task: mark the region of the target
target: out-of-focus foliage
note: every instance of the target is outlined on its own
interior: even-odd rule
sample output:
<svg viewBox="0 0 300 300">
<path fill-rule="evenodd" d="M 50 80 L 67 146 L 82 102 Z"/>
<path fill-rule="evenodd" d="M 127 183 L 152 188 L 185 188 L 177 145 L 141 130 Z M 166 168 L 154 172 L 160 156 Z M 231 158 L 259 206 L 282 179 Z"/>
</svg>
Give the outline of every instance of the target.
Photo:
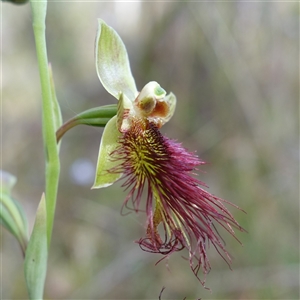
<svg viewBox="0 0 300 300">
<path fill-rule="evenodd" d="M 138 89 L 151 80 L 155 80 L 177 95 L 177 107 L 174 117 L 162 128 L 165 134 L 182 142 L 185 147 L 197 151 L 200 157 L 208 162 L 200 176 L 210 187 L 209 191 L 233 202 L 247 211 L 246 215 L 239 211 L 232 211 L 236 219 L 248 230 L 248 234 L 237 233 L 243 247 L 224 233 L 228 249 L 234 257 L 232 272 L 212 248 L 209 252 L 213 269 L 207 279 L 207 286 L 213 290 L 212 294 L 203 289 L 179 254 L 172 257 L 166 266 L 164 261 L 154 266 L 160 256 L 143 252 L 132 242 L 139 239 L 144 232 L 144 216 L 132 214 L 121 216 L 120 211 L 125 195 L 118 184 L 103 190 L 91 190 L 102 128 L 77 127 L 66 134 L 61 143 L 61 176 L 53 238 L 50 254 L 45 297 L 53 299 L 157 299 L 162 288 L 166 286 L 161 298 L 244 299 L 299 299 L 299 197 L 298 193 L 299 177 L 298 111 L 299 89 L 299 7 L 298 3 L 237 1 L 224 3 L 208 2 L 191 3 L 181 2 L 137 2 L 133 3 L 105 2 L 83 3 L 53 2 L 48 5 L 47 30 L 48 52 L 54 75 L 57 94 L 65 121 L 79 112 L 100 105 L 115 103 L 115 99 L 108 95 L 100 83 L 95 69 L 94 46 L 98 18 L 102 18 L 119 33 L 126 46 Z M 36 208 L 43 189 L 44 157 L 41 134 L 40 90 L 29 5 L 17 7 L 3 2 L 2 7 L 2 96 L 2 122 L 3 142 L 1 151 L 4 169 L 16 175 L 19 183 L 15 190 L 16 199 L 20 194 L 32 229 Z M 22 269 L 22 256 L 15 240 L 4 229 L 1 233 L 2 277 L 2 297 L 6 299 L 18 299 L 26 297 L 25 282 Z"/>
<path fill-rule="evenodd" d="M 5 2 L 10 2 L 16 4 L 20 5 L 18 4 L 24 4 L 28 2 L 28 0 L 1 0 Z"/>
<path fill-rule="evenodd" d="M 0 225 L 7 229 L 18 241 L 24 256 L 28 240 L 28 230 L 27 219 L 23 209 L 17 201 L 11 197 L 11 191 L 17 181 L 16 177 L 11 174 L 4 171 L 0 170 Z"/>
</svg>

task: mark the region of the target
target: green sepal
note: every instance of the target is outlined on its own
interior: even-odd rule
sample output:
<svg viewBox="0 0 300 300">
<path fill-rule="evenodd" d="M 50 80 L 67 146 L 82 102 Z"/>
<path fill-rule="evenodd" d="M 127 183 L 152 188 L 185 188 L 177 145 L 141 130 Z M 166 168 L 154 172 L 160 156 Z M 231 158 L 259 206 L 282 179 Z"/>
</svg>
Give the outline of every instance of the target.
<svg viewBox="0 0 300 300">
<path fill-rule="evenodd" d="M 98 18 L 98 29 L 95 46 L 96 64 L 96 68 L 99 79 L 106 90 L 118 100 L 121 92 L 123 92 L 132 102 L 138 94 L 134 78 L 131 72 L 130 65 L 126 48 L 122 40 L 115 30 L 109 26 L 102 20 Z"/>
<path fill-rule="evenodd" d="M 95 181 L 93 187 L 93 189 L 106 187 L 112 184 L 123 175 L 119 173 L 113 173 L 109 171 L 120 163 L 117 161 L 113 161 L 111 158 L 111 153 L 119 147 L 119 143 L 118 140 L 121 134 L 118 130 L 116 122 L 117 118 L 115 115 L 107 124 L 103 132 L 102 138 L 100 144 L 98 159 L 96 171 Z"/>
<path fill-rule="evenodd" d="M 11 196 L 11 190 L 16 182 L 16 178 L 12 175 L 4 171 L 0 171 L 1 181 L 0 206 L 0 224 L 6 228 L 9 232 L 15 236 L 19 243 L 24 254 L 27 246 L 28 238 L 28 224 L 26 216 L 23 209 L 19 203 Z"/>
<path fill-rule="evenodd" d="M 46 207 L 46 203 L 44 194 L 43 194 L 37 210 L 35 223 L 33 229 L 27 248 L 25 257 L 24 270 L 26 283 L 30 299 L 43 299 L 44 284 L 46 276 L 47 266 L 48 249 L 47 242 L 47 224 Z"/>
</svg>

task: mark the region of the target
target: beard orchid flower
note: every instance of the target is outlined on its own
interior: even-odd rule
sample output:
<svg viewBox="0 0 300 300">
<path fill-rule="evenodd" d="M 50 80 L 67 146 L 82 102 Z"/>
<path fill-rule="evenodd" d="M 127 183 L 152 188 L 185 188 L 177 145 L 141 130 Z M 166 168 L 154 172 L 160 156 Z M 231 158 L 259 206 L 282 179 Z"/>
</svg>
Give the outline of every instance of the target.
<svg viewBox="0 0 300 300">
<path fill-rule="evenodd" d="M 96 67 L 99 78 L 106 90 L 118 100 L 117 115 L 111 118 L 105 126 L 100 145 L 95 181 L 92 188 L 101 188 L 109 186 L 119 179 L 123 179 L 123 186 L 128 193 L 123 205 L 127 207 L 131 205 L 132 209 L 137 212 L 143 211 L 146 215 L 146 224 L 145 235 L 137 241 L 142 249 L 151 252 L 161 254 L 164 259 L 173 253 L 186 249 L 190 266 L 192 270 L 199 280 L 198 273 L 201 269 L 205 276 L 210 270 L 210 264 L 207 254 L 207 249 L 211 244 L 225 260 L 230 265 L 231 259 L 218 232 L 217 227 L 222 227 L 236 239 L 234 228 L 244 231 L 223 203 L 236 206 L 211 194 L 204 189 L 207 185 L 194 177 L 196 170 L 205 163 L 194 153 L 187 150 L 179 143 L 166 137 L 160 132 L 160 128 L 173 116 L 176 104 L 176 96 L 171 93 L 167 95 L 166 91 L 156 82 L 152 81 L 145 85 L 142 90 L 138 92 L 131 72 L 126 49 L 119 35 L 100 19 L 96 43 Z"/>
</svg>

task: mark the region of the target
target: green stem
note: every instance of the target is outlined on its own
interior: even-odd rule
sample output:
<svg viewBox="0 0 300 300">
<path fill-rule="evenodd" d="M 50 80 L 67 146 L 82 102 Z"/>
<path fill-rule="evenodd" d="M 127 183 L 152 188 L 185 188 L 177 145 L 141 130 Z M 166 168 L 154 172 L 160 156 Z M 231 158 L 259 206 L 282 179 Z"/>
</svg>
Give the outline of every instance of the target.
<svg viewBox="0 0 300 300">
<path fill-rule="evenodd" d="M 55 118 L 52 102 L 51 86 L 48 65 L 46 42 L 45 33 L 46 28 L 45 24 L 47 5 L 47 1 L 43 0 L 31 0 L 31 5 L 33 17 L 33 28 L 35 40 L 42 92 L 42 108 L 43 130 L 43 137 L 46 156 L 46 186 L 45 191 L 47 218 L 47 235 L 48 247 L 50 246 L 57 195 L 60 168 L 60 164 L 58 152 L 58 148 L 56 143 L 55 126 L 54 122 Z"/>
</svg>

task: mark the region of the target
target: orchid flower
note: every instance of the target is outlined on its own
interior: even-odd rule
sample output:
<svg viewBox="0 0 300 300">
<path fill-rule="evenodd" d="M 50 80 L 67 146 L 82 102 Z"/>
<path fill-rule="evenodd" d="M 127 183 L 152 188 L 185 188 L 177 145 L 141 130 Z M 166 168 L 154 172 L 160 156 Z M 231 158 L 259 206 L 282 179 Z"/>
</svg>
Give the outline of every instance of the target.
<svg viewBox="0 0 300 300">
<path fill-rule="evenodd" d="M 174 113 L 177 99 L 173 93 L 168 94 L 156 81 L 148 82 L 138 93 L 130 68 L 129 61 L 125 46 L 117 33 L 103 21 L 99 20 L 98 32 L 96 42 L 96 67 L 99 78 L 105 89 L 118 100 L 117 115 L 111 118 L 105 126 L 100 145 L 95 181 L 92 188 L 101 188 L 109 186 L 119 179 L 123 179 L 123 187 L 129 192 L 122 205 L 128 207 L 131 202 L 132 209 L 136 212 L 142 211 L 146 213 L 146 229 L 145 236 L 136 241 L 143 250 L 161 254 L 163 259 L 175 252 L 187 249 L 190 267 L 199 280 L 204 284 L 204 280 L 199 279 L 198 272 L 201 268 L 204 275 L 210 271 L 210 265 L 206 250 L 211 243 L 229 265 L 231 259 L 217 230 L 217 223 L 237 239 L 233 228 L 244 231 L 223 203 L 233 204 L 211 194 L 204 189 L 206 185 L 194 177 L 196 169 L 205 163 L 194 154 L 186 150 L 181 144 L 162 135 L 160 128 L 171 119 Z"/>
</svg>

